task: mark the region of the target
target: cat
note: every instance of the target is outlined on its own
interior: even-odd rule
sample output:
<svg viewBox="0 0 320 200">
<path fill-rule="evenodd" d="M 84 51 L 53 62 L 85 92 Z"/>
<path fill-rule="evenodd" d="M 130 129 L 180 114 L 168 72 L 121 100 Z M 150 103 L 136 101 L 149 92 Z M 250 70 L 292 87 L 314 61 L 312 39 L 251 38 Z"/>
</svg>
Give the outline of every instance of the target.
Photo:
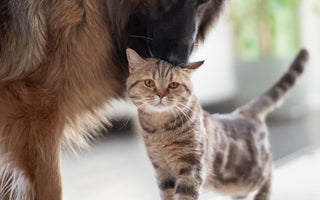
<svg viewBox="0 0 320 200">
<path fill-rule="evenodd" d="M 256 200 L 269 200 L 273 160 L 268 139 L 268 130 L 265 120 L 268 113 L 275 109 L 278 103 L 283 100 L 287 93 L 292 87 L 303 70 L 308 57 L 308 52 L 302 49 L 289 69 L 276 84 L 267 91 L 254 99 L 246 105 L 241 107 L 229 114 L 210 114 L 202 109 L 193 92 L 190 76 L 204 62 L 197 62 L 191 63 L 185 68 L 173 65 L 161 60 L 151 58 L 143 59 L 133 49 L 127 49 L 127 56 L 130 74 L 127 80 L 127 93 L 138 110 L 138 126 L 145 144 L 147 153 L 155 170 L 159 187 L 161 191 L 161 199 L 166 200 L 196 200 L 199 196 L 199 190 L 202 186 L 214 189 L 219 192 L 228 194 L 235 198 L 244 197 L 256 190 L 258 191 L 254 198 Z"/>
</svg>

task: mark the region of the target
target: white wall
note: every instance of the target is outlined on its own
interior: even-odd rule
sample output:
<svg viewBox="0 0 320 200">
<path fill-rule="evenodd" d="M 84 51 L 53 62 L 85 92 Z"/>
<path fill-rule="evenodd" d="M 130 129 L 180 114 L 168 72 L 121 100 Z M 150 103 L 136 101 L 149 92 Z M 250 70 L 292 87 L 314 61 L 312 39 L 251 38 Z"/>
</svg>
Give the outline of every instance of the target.
<svg viewBox="0 0 320 200">
<path fill-rule="evenodd" d="M 191 58 L 191 61 L 205 60 L 204 65 L 200 67 L 194 75 L 193 78 L 194 87 L 196 96 L 198 97 L 201 103 L 212 103 L 225 100 L 235 95 L 236 89 L 234 80 L 233 55 L 232 32 L 228 16 L 228 12 L 224 12 L 224 15 L 220 19 L 206 39 L 204 43 L 200 45 Z"/>
<path fill-rule="evenodd" d="M 301 31 L 302 45 L 310 51 L 310 59 L 308 67 L 306 71 L 308 78 L 308 103 L 311 110 L 320 110 L 320 12 L 315 12 L 316 5 L 320 10 L 320 0 L 304 0 L 302 3 L 300 15 L 301 17 L 301 26 L 302 30 Z"/>
</svg>

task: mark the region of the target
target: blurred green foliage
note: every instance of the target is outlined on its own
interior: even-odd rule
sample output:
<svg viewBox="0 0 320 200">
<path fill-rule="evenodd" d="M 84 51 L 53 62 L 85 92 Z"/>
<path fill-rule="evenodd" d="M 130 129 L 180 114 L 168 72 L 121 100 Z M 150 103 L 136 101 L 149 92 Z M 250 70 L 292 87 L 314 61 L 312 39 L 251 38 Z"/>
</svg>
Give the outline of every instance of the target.
<svg viewBox="0 0 320 200">
<path fill-rule="evenodd" d="M 314 12 L 319 15 L 320 15 L 320 6 L 318 5 L 313 5 L 313 12 Z"/>
<path fill-rule="evenodd" d="M 251 60 L 259 59 L 262 57 L 285 57 L 294 54 L 299 47 L 300 43 L 299 27 L 299 7 L 301 0 L 232 0 L 231 5 L 231 15 L 234 32 L 235 43 L 237 55 L 240 59 Z"/>
</svg>

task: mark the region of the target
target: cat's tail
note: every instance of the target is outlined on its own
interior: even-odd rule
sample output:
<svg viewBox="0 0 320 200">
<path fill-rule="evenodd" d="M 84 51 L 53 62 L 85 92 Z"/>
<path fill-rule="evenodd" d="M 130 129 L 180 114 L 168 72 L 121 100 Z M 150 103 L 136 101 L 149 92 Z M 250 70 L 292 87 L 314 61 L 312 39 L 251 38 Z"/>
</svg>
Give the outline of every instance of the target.
<svg viewBox="0 0 320 200">
<path fill-rule="evenodd" d="M 266 116 L 278 106 L 282 103 L 282 99 L 283 100 L 294 85 L 304 70 L 307 61 L 309 56 L 308 50 L 302 49 L 298 54 L 288 70 L 286 72 L 269 90 L 253 99 L 251 102 L 244 106 L 239 109 L 239 112 L 245 114 L 258 117 L 259 119 L 264 120 Z"/>
</svg>

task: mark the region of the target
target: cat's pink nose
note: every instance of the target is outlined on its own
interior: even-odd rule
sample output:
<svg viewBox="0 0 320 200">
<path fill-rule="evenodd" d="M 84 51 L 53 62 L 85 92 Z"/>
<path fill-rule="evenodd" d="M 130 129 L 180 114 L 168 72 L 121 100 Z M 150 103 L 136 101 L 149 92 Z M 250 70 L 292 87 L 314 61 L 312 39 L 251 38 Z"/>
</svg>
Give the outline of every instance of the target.
<svg viewBox="0 0 320 200">
<path fill-rule="evenodd" d="M 158 93 L 159 98 L 162 99 L 165 95 L 166 94 L 160 93 Z"/>
</svg>

